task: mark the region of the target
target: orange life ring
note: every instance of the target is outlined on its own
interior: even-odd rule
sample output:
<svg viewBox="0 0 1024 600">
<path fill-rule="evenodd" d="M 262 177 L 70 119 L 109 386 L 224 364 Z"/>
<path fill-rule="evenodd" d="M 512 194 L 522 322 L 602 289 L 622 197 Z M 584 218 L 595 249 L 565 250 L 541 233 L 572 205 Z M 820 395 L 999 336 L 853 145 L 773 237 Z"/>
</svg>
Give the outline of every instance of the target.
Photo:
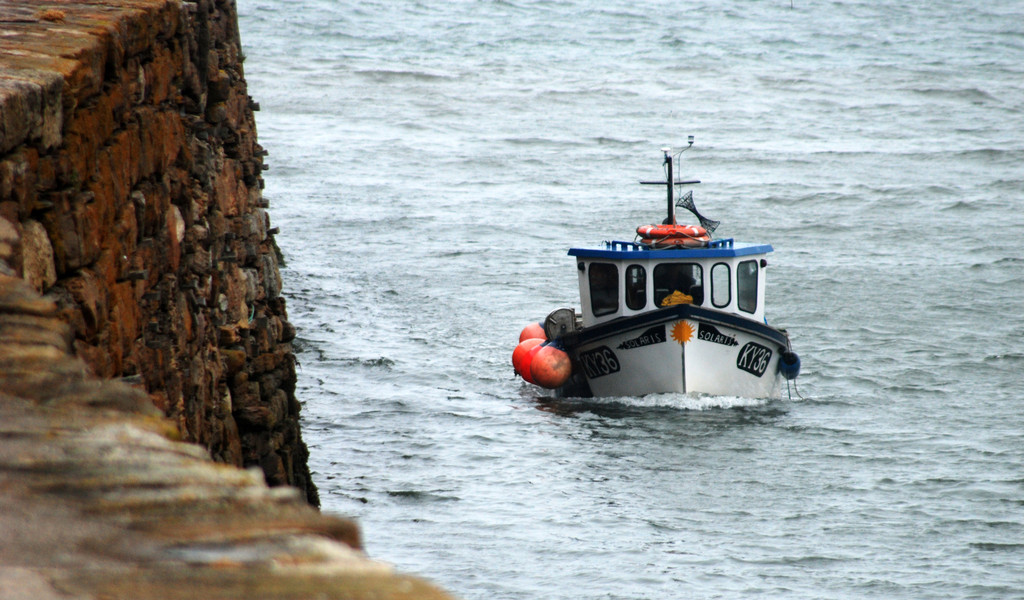
<svg viewBox="0 0 1024 600">
<path fill-rule="evenodd" d="M 691 225 L 665 224 L 659 225 L 645 225 L 638 227 L 636 231 L 639 236 L 643 238 L 700 238 L 704 237 L 710 239 L 705 229 L 699 226 Z"/>
<path fill-rule="evenodd" d="M 710 239 L 708 235 L 700 238 L 688 238 L 684 237 L 670 238 L 641 238 L 641 243 L 656 248 L 697 248 L 706 247 Z"/>
<path fill-rule="evenodd" d="M 692 225 L 662 224 L 664 225 L 645 225 L 637 228 L 637 234 L 642 238 L 641 242 L 654 248 L 690 248 L 705 247 L 711 238 L 704 228 Z"/>
</svg>

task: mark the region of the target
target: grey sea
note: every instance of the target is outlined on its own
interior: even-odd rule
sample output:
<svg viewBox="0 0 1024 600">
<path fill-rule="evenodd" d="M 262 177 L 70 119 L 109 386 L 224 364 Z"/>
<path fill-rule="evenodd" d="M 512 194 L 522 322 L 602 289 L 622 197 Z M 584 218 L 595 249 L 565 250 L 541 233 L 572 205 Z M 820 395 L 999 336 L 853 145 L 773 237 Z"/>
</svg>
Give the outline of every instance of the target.
<svg viewBox="0 0 1024 600">
<path fill-rule="evenodd" d="M 819 598 L 1023 598 L 1024 588 L 1024 1 L 752 0 L 683 1 L 467 0 L 446 1 L 238 0 L 246 70 L 262 145 L 269 150 L 265 192 L 282 251 L 289 313 L 295 327 L 304 430 L 324 510 L 358 520 L 370 556 L 437 583 L 466 600 L 520 599 Z M 662 219 L 664 194 L 636 182 L 661 177 L 661 146 L 683 147 L 689 134 L 696 144 L 682 155 L 682 177 L 703 180 L 693 191 L 700 212 L 723 223 L 715 235 L 771 244 L 767 321 L 788 329 L 804 363 L 800 379 L 778 400 L 676 395 L 559 400 L 515 377 L 509 360 L 522 327 L 558 308 L 579 306 L 575 264 L 567 248 L 632 237 L 634 227 Z"/>
</svg>

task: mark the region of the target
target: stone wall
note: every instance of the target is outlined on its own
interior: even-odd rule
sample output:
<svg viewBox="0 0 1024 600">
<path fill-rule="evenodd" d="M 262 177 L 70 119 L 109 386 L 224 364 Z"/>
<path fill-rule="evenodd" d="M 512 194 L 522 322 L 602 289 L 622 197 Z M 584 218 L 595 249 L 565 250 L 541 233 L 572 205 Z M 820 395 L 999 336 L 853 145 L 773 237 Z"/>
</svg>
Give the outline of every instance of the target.
<svg viewBox="0 0 1024 600">
<path fill-rule="evenodd" d="M 253 111 L 259 107 L 247 94 L 233 0 L 59 0 L 42 4 L 29 0 L 0 0 L 0 274 L 19 276 L 56 303 L 61 319 L 71 326 L 74 352 L 101 378 L 123 380 L 146 392 L 154 405 L 175 422 L 181 439 L 202 444 L 215 460 L 239 466 L 260 466 L 269 485 L 293 484 L 316 506 L 318 493 L 310 479 L 298 421 L 299 405 L 295 397 L 295 361 L 290 345 L 296 330 L 288 323 L 278 267 L 278 252 L 261 190 L 264 151 L 257 142 Z"/>
<path fill-rule="evenodd" d="M 248 599 L 275 600 L 452 600 L 448 594 L 421 578 L 405 575 L 365 555 L 355 523 L 324 514 L 309 505 L 303 492 L 291 486 L 268 488 L 258 467 L 246 470 L 213 463 L 204 448 L 177 440 L 177 426 L 154 406 L 149 395 L 120 381 L 95 378 L 81 359 L 71 355 L 72 328 L 60 319 L 57 303 L 39 296 L 22 278 L 0 273 L 0 564 L 0 597 L 4 600 L 113 599 L 136 600 Z"/>
</svg>

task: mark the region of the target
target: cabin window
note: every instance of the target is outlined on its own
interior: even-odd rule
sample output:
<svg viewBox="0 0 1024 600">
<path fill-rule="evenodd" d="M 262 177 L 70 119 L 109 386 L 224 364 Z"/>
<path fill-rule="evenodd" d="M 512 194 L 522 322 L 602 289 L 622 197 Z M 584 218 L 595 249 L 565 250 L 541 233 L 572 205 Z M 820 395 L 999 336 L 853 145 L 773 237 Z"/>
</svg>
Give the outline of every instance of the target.
<svg viewBox="0 0 1024 600">
<path fill-rule="evenodd" d="M 619 310 L 618 288 L 619 282 L 617 265 L 606 263 L 590 263 L 589 268 L 589 277 L 591 309 L 595 317 L 614 313 Z"/>
<path fill-rule="evenodd" d="M 675 292 L 680 292 L 691 297 L 693 305 L 699 305 L 703 304 L 702 266 L 692 263 L 664 263 L 656 266 L 653 273 L 655 290 L 654 301 L 657 306 L 662 306 L 666 299 Z"/>
<path fill-rule="evenodd" d="M 758 264 L 756 260 L 747 260 L 739 263 L 737 275 L 737 287 L 738 305 L 740 310 L 750 313 L 756 312 L 757 308 L 758 284 Z"/>
<path fill-rule="evenodd" d="M 640 265 L 630 265 L 626 270 L 625 299 L 627 307 L 632 310 L 638 310 L 643 309 L 646 305 L 646 271 L 644 267 Z"/>
<path fill-rule="evenodd" d="M 724 263 L 716 263 L 711 270 L 711 300 L 714 307 L 723 308 L 729 305 L 731 301 L 731 285 L 730 268 L 728 264 Z"/>
</svg>

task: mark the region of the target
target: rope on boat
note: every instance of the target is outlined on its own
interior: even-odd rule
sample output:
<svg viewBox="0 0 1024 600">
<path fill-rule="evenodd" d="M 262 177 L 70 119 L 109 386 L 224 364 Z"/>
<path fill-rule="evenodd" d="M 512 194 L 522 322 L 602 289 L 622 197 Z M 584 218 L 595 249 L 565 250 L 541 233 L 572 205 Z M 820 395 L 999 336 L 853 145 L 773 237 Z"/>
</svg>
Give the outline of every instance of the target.
<svg viewBox="0 0 1024 600">
<path fill-rule="evenodd" d="M 794 391 L 798 398 L 802 400 L 806 399 L 799 393 L 799 391 L 795 379 L 791 380 L 787 379 L 787 393 L 791 401 L 792 399 Z M 793 386 L 792 391 L 790 388 L 790 380 Z"/>
</svg>

